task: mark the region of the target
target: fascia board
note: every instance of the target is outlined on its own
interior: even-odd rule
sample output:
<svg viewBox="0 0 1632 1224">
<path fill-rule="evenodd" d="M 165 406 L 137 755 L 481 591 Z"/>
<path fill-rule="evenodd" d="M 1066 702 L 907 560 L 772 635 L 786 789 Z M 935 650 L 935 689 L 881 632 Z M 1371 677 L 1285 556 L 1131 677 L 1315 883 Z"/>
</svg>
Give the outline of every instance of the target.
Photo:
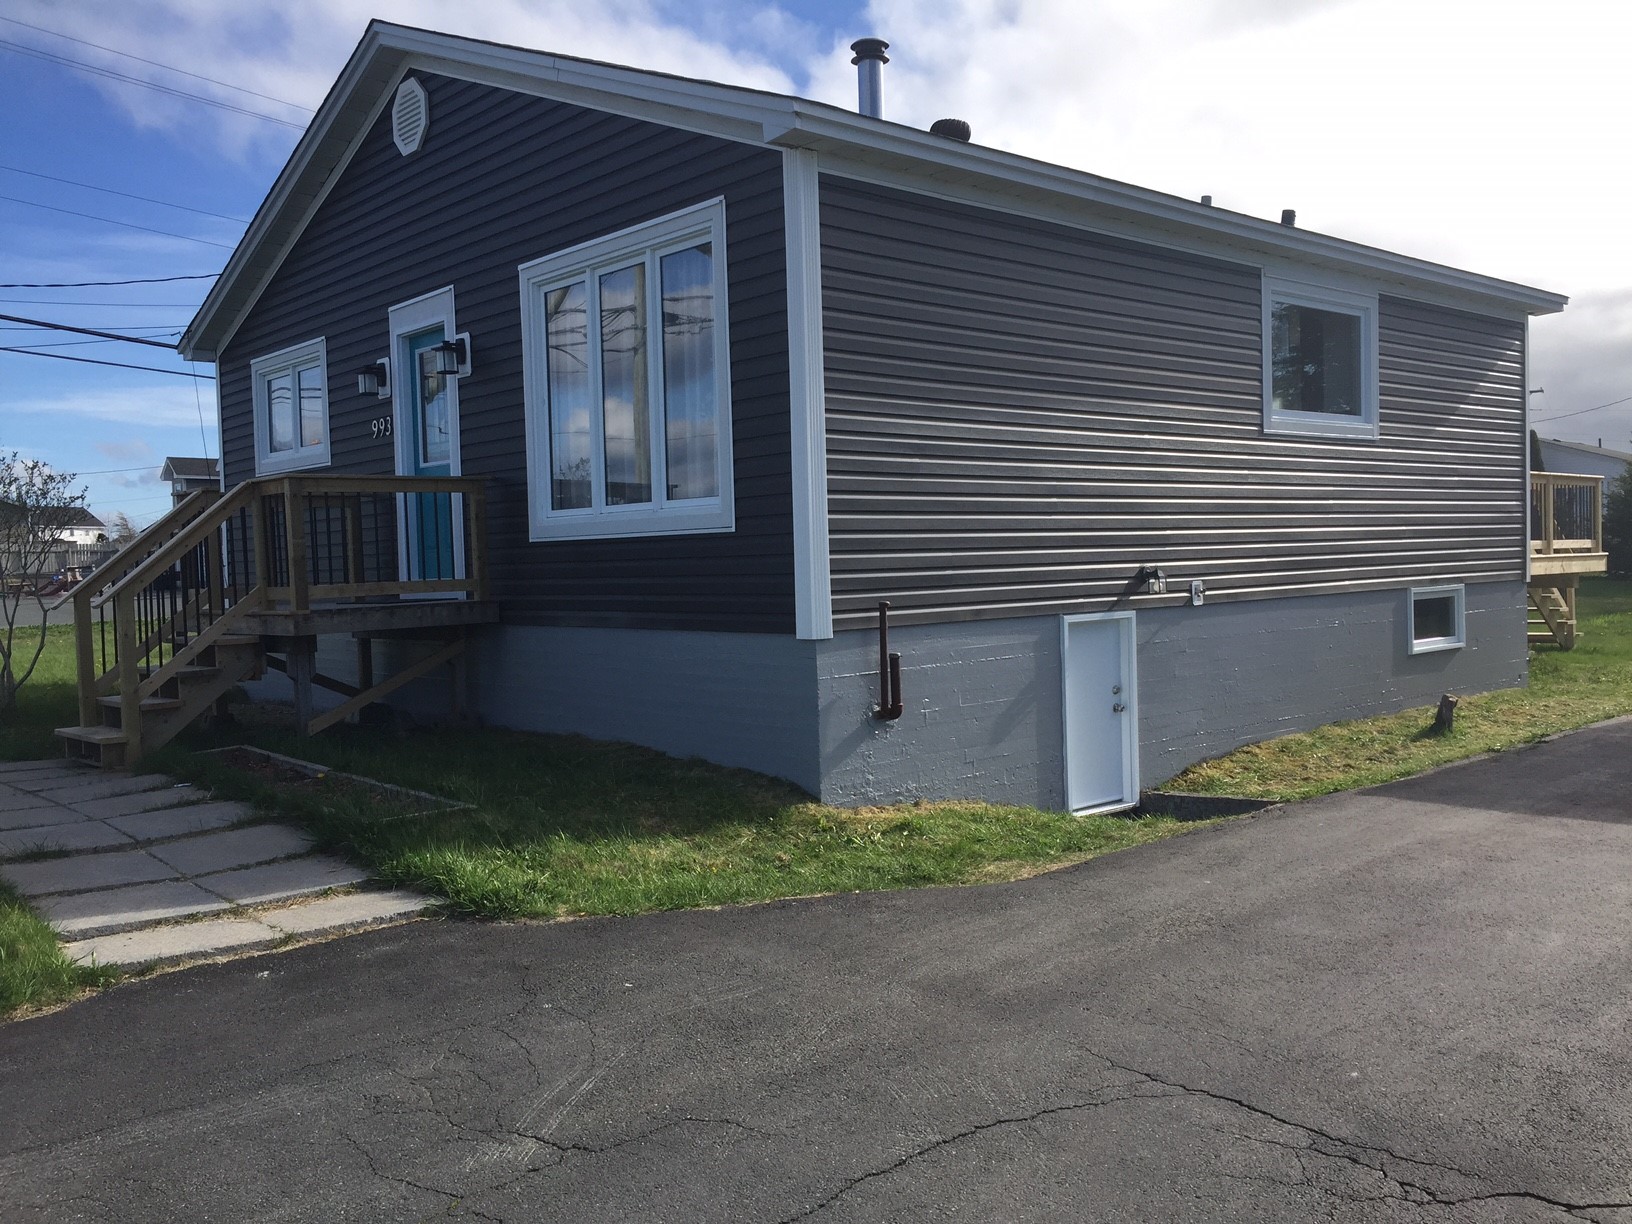
<svg viewBox="0 0 1632 1224">
<path fill-rule="evenodd" d="M 858 123 L 832 108 L 815 109 L 795 103 L 789 121 L 766 124 L 764 142 L 781 147 L 812 149 L 823 153 L 823 171 L 865 178 L 893 174 L 904 187 L 916 182 L 930 190 L 987 193 L 1039 206 L 1053 204 L 1053 212 L 1088 228 L 1105 228 L 1099 221 L 1137 228 L 1112 230 L 1130 237 L 1168 235 L 1170 245 L 1264 265 L 1266 260 L 1314 264 L 1408 289 L 1428 285 L 1446 290 L 1468 304 L 1481 303 L 1502 313 L 1547 314 L 1563 310 L 1568 297 L 1508 281 L 1468 272 L 1214 207 L 982 146 L 958 144 L 908 127 L 857 117 Z"/>
</svg>

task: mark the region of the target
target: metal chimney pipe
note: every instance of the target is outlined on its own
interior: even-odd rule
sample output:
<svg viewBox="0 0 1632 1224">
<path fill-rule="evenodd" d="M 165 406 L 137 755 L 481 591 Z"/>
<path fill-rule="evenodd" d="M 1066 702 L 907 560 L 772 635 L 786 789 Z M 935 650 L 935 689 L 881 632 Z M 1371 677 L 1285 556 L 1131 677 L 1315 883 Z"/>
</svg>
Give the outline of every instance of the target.
<svg viewBox="0 0 1632 1224">
<path fill-rule="evenodd" d="M 851 49 L 855 53 L 852 63 L 858 67 L 858 110 L 863 115 L 875 118 L 883 118 L 882 66 L 889 61 L 885 52 L 889 45 L 886 41 L 878 38 L 864 38 L 851 43 Z"/>
</svg>

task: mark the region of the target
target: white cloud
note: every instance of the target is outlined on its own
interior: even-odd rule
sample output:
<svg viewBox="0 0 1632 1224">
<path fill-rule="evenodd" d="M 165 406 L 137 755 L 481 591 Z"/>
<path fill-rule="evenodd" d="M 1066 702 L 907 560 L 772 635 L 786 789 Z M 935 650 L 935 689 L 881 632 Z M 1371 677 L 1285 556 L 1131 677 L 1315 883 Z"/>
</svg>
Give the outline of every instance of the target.
<svg viewBox="0 0 1632 1224">
<path fill-rule="evenodd" d="M 196 399 L 192 387 L 99 387 L 37 395 L 6 401 L 7 417 L 42 416 L 54 419 L 77 418 L 121 423 L 136 428 L 198 427 L 202 410 L 205 431 L 213 437 L 216 429 L 214 395 L 208 388 L 201 389 Z"/>
</svg>

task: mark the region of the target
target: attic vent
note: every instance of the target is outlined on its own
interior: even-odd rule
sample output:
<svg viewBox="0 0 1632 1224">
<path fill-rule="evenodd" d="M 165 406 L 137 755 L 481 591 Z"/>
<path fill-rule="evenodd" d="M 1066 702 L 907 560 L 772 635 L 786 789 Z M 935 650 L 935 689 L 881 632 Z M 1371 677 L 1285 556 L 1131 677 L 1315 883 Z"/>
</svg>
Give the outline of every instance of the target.
<svg viewBox="0 0 1632 1224">
<path fill-rule="evenodd" d="M 392 108 L 393 139 L 402 156 L 408 156 L 420 148 L 428 128 L 429 118 L 428 98 L 424 89 L 415 78 L 406 78 L 399 87 Z"/>
</svg>

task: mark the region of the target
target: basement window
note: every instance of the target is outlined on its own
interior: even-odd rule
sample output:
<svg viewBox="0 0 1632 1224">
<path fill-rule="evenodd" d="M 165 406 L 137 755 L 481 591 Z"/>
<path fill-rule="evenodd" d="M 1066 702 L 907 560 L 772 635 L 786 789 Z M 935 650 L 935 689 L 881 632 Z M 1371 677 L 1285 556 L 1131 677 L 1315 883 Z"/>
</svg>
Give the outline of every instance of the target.
<svg viewBox="0 0 1632 1224">
<path fill-rule="evenodd" d="M 713 200 L 525 264 L 520 268 L 531 535 L 532 540 L 730 531 L 734 528 L 730 436 L 731 428 L 723 200 Z"/>
<path fill-rule="evenodd" d="M 1410 654 L 1419 654 L 1458 649 L 1465 645 L 1465 598 L 1462 584 L 1413 588 L 1409 593 L 1409 608 Z"/>
<path fill-rule="evenodd" d="M 252 360 L 251 367 L 257 475 L 326 466 L 330 459 L 325 341 L 319 338 Z"/>
<path fill-rule="evenodd" d="M 1263 326 L 1264 432 L 1359 438 L 1378 437 L 1376 296 L 1265 277 L 1263 285 Z"/>
</svg>

